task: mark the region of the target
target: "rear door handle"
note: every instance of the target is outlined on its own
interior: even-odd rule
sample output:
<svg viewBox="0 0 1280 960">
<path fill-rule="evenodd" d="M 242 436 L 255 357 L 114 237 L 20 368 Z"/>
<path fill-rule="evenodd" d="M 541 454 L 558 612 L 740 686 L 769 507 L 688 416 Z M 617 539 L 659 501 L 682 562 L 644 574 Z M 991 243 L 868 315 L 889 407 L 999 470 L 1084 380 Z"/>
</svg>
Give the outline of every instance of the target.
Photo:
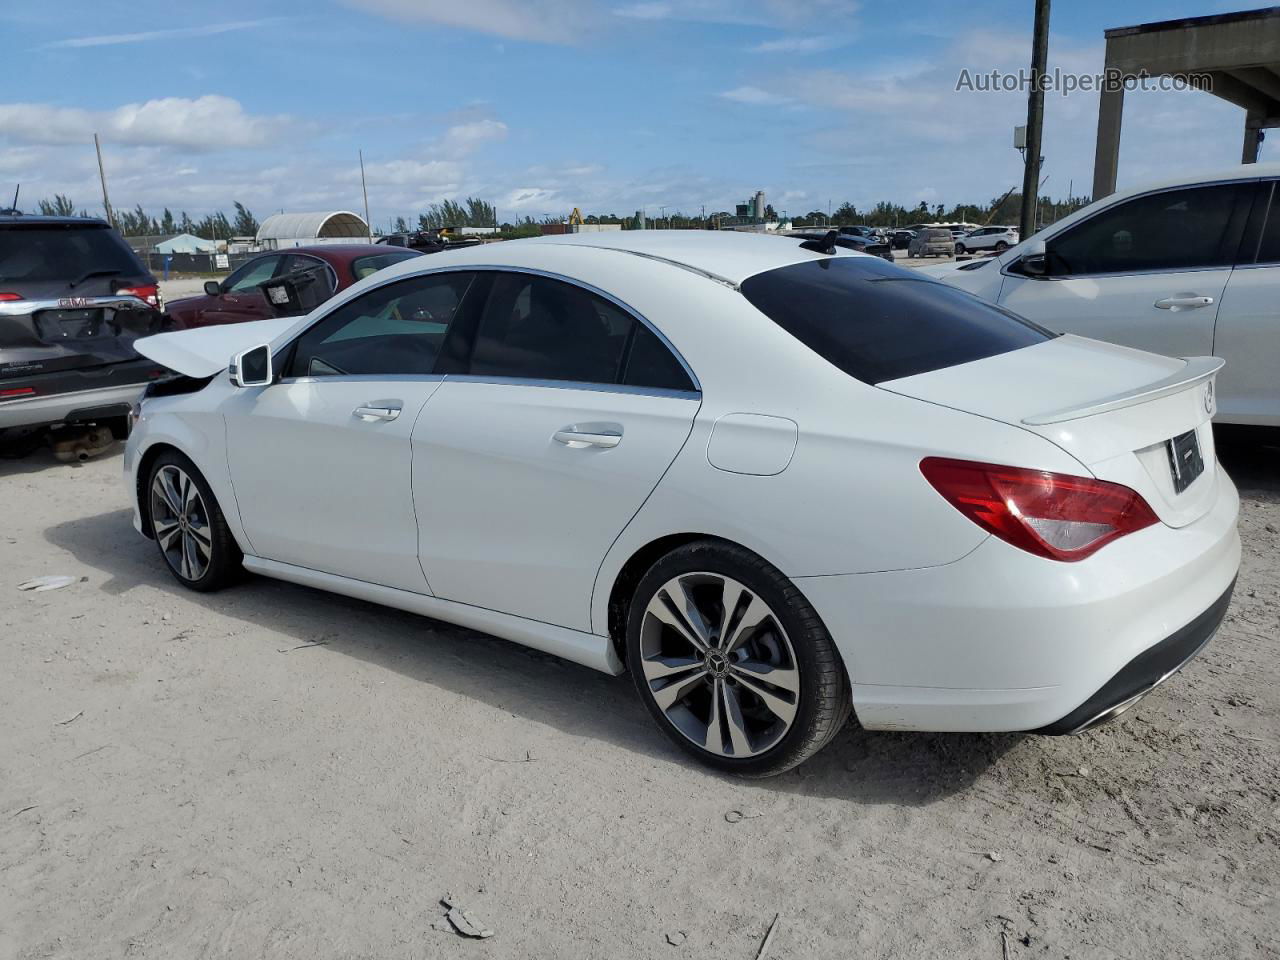
<svg viewBox="0 0 1280 960">
<path fill-rule="evenodd" d="M 366 405 L 358 406 L 353 412 L 353 416 L 363 421 L 369 422 L 376 421 L 393 421 L 401 414 L 402 404 L 398 401 L 377 401 Z"/>
<path fill-rule="evenodd" d="M 1214 298 L 1209 296 L 1194 295 L 1186 294 L 1158 300 L 1153 304 L 1156 308 L 1175 311 L 1186 309 L 1196 309 L 1214 304 Z"/>
<path fill-rule="evenodd" d="M 621 432 L 587 432 L 566 428 L 556 432 L 552 437 L 557 441 L 571 447 L 580 448 L 591 446 L 606 448 L 616 447 L 620 442 L 622 438 Z"/>
</svg>

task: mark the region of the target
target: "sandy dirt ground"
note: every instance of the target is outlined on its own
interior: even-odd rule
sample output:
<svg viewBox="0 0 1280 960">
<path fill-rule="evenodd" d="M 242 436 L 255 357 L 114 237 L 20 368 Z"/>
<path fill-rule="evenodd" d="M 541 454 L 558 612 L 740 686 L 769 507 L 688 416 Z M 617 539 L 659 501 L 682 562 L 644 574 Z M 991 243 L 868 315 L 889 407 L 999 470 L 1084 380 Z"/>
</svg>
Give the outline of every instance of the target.
<svg viewBox="0 0 1280 960">
<path fill-rule="evenodd" d="M 1202 656 L 1122 720 L 1080 737 L 867 734 L 852 725 L 813 761 L 774 781 L 744 782 L 709 773 L 686 760 L 652 726 L 625 678 L 610 678 L 478 633 L 302 588 L 257 578 L 216 596 L 184 592 L 167 574 L 153 544 L 132 532 L 115 451 L 82 465 L 58 464 L 44 451 L 0 467 L 0 958 L 616 958 L 687 957 L 753 960 L 777 914 L 767 958 L 1280 958 L 1280 662 L 1280 449 L 1249 439 L 1222 451 L 1243 492 L 1244 568 L 1225 628 Z M 483 942 L 438 929 L 447 893 L 495 933 Z M 18 592 L 17 583 L 44 573 L 84 578 L 61 591 Z"/>
</svg>

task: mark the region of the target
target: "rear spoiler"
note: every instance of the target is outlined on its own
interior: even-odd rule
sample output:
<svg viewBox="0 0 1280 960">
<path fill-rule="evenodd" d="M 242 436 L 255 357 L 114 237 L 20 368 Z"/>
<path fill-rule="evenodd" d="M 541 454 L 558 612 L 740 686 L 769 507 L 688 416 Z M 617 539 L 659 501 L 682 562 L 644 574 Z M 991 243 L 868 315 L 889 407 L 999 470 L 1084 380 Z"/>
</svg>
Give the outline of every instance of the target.
<svg viewBox="0 0 1280 960">
<path fill-rule="evenodd" d="M 1084 404 L 1024 418 L 1021 423 L 1030 426 L 1040 426 L 1088 417 L 1144 403 L 1162 397 L 1185 391 L 1196 385 L 1213 377 L 1226 364 L 1223 359 L 1210 356 L 1185 358 L 1185 366 L 1180 370 L 1166 377 L 1123 393 L 1117 394 Z"/>
</svg>

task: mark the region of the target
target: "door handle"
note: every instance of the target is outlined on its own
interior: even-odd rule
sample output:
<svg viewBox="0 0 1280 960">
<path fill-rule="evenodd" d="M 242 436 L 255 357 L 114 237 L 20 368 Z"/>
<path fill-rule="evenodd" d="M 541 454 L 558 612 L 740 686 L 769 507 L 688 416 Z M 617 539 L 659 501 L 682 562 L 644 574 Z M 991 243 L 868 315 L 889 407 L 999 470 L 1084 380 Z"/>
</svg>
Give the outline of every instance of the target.
<svg viewBox="0 0 1280 960">
<path fill-rule="evenodd" d="M 554 440 L 574 448 L 580 448 L 591 446 L 606 448 L 616 447 L 620 443 L 622 436 L 620 432 L 584 432 L 568 428 L 557 431 L 553 436 Z"/>
<path fill-rule="evenodd" d="M 1214 304 L 1214 297 L 1186 294 L 1159 300 L 1154 303 L 1155 308 L 1177 311 L 1184 309 L 1196 309 Z"/>
<path fill-rule="evenodd" d="M 363 421 L 369 422 L 376 421 L 393 421 L 401 414 L 402 406 L 399 401 L 380 401 L 367 405 L 358 406 L 353 412 L 353 416 Z"/>
</svg>

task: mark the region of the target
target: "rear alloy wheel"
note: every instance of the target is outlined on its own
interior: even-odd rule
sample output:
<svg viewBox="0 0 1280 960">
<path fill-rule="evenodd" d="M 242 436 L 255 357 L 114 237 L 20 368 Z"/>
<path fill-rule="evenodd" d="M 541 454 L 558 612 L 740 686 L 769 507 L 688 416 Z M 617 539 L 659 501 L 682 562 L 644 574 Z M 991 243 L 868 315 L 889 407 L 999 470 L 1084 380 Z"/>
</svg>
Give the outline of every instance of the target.
<svg viewBox="0 0 1280 960">
<path fill-rule="evenodd" d="M 230 583 L 239 571 L 242 555 L 207 484 L 187 458 L 175 453 L 161 454 L 152 467 L 148 486 L 149 510 L 153 535 L 170 571 L 183 585 L 199 591 L 215 590 Z"/>
<path fill-rule="evenodd" d="M 955 255 L 959 256 L 967 253 L 967 248 L 962 244 L 956 244 L 955 249 Z"/>
<path fill-rule="evenodd" d="M 994 249 L 997 254 L 1002 253 L 1009 248 L 1009 244 L 1002 240 L 996 243 Z"/>
<path fill-rule="evenodd" d="M 749 776 L 770 776 L 796 765 L 824 746 L 846 721 L 850 711 L 847 681 L 835 646 L 814 611 L 792 583 L 761 559 L 733 545 L 702 541 L 679 549 L 657 563 L 639 584 L 628 620 L 628 657 L 635 684 L 652 715 L 676 744 L 710 765 Z"/>
</svg>

